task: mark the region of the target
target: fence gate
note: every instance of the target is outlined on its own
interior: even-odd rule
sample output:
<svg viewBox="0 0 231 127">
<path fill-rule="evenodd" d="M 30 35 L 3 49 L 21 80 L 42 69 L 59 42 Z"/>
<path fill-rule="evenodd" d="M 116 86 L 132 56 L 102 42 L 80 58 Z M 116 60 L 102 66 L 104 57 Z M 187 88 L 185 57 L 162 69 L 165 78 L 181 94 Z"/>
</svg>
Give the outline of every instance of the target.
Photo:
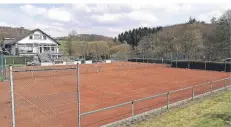
<svg viewBox="0 0 231 127">
<path fill-rule="evenodd" d="M 4 80 L 6 77 L 5 63 L 5 59 L 3 54 L 4 53 L 0 52 L 0 80 Z"/>
</svg>

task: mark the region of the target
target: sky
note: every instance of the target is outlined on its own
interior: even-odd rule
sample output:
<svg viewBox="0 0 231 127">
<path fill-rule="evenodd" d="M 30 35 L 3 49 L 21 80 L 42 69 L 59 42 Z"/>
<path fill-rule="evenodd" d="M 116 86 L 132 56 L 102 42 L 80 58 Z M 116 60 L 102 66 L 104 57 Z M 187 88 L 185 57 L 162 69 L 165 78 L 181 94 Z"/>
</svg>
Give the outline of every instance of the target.
<svg viewBox="0 0 231 127">
<path fill-rule="evenodd" d="M 94 34 L 103 35 L 107 36 L 112 37 L 118 36 L 118 34 L 127 30 L 140 27 L 150 27 L 165 26 L 175 24 L 184 23 L 188 21 L 190 17 L 209 23 L 212 17 L 218 17 L 222 15 L 226 10 L 231 9 L 231 2 L 213 3 L 200 2 L 196 3 L 174 3 L 170 3 L 166 0 L 160 0 L 163 2 L 143 2 L 140 0 L 137 2 L 114 2 L 116 3 L 108 2 L 96 2 L 86 3 L 82 2 L 78 3 L 62 3 L 58 4 L 44 3 L 43 4 L 33 3 L 14 4 L 4 3 L 0 4 L 0 26 L 23 27 L 31 30 L 34 29 L 39 28 L 50 35 L 54 37 L 67 36 L 70 31 L 75 30 L 79 34 Z"/>
</svg>

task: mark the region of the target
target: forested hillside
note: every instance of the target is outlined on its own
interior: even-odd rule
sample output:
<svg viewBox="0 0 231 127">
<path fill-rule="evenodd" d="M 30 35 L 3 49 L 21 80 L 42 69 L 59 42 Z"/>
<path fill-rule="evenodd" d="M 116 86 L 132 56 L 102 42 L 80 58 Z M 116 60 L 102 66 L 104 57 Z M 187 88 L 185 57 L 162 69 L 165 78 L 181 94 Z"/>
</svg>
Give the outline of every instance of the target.
<svg viewBox="0 0 231 127">
<path fill-rule="evenodd" d="M 114 38 L 104 36 L 102 35 L 88 34 L 75 34 L 74 38 L 73 36 L 74 40 L 83 41 L 112 41 L 113 39 Z M 59 37 L 56 39 L 61 40 L 66 40 L 69 38 L 67 37 Z"/>
<path fill-rule="evenodd" d="M 8 27 L 4 27 L 0 26 L 0 42 L 2 42 L 3 38 L 15 38 L 20 37 L 29 32 L 31 32 L 29 30 L 22 28 L 24 27 L 18 28 Z"/>
<path fill-rule="evenodd" d="M 126 42 L 126 43 L 130 44 L 132 47 L 136 47 L 143 37 L 144 37 L 150 34 L 155 33 L 161 30 L 163 28 L 161 27 L 152 28 L 144 27 L 138 27 L 140 28 L 136 28 L 132 30 L 126 31 L 118 35 L 118 40 L 123 43 L 124 43 L 125 40 Z"/>
<path fill-rule="evenodd" d="M 195 60 L 220 61 L 231 57 L 231 43 L 230 45 L 231 37 L 231 10 L 228 10 L 221 16 L 217 19 L 212 17 L 210 24 L 206 24 L 202 21 L 198 21 L 195 19 L 190 18 L 190 20 L 186 23 L 169 26 L 163 27 L 159 27 L 162 29 L 151 28 L 149 29 L 154 29 L 157 31 L 150 31 L 143 36 L 138 42 L 133 39 L 134 32 L 127 31 L 123 33 L 132 33 L 131 36 L 123 37 L 122 38 L 120 33 L 118 37 L 121 42 L 126 42 L 135 48 L 129 53 L 130 57 L 149 57 L 156 58 L 165 57 L 169 59 L 172 57 L 183 60 L 188 60 L 186 59 Z M 131 31 L 137 31 L 135 29 Z"/>
</svg>

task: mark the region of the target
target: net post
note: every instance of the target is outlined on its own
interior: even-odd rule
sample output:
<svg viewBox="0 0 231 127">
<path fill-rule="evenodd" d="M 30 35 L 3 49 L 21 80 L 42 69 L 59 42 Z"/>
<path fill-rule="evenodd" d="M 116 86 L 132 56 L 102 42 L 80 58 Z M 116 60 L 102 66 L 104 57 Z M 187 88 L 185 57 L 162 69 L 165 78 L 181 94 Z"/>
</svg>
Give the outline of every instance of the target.
<svg viewBox="0 0 231 127">
<path fill-rule="evenodd" d="M 12 127 L 15 127 L 15 112 L 14 97 L 14 91 L 13 78 L 12 69 L 12 65 L 8 66 L 10 67 L 10 88 L 11 102 L 11 111 L 12 123 Z"/>
</svg>

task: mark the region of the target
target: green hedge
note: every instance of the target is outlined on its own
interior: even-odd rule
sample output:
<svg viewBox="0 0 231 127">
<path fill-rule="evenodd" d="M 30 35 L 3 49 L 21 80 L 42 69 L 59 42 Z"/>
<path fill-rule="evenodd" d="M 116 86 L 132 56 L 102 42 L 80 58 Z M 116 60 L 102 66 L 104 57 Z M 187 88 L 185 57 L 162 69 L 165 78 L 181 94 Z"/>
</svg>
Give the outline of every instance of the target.
<svg viewBox="0 0 231 127">
<path fill-rule="evenodd" d="M 33 61 L 33 57 L 26 57 L 12 56 L 7 56 L 5 57 L 6 63 L 7 65 L 12 64 L 12 65 L 17 64 L 26 64 L 26 62 L 31 61 Z"/>
</svg>

